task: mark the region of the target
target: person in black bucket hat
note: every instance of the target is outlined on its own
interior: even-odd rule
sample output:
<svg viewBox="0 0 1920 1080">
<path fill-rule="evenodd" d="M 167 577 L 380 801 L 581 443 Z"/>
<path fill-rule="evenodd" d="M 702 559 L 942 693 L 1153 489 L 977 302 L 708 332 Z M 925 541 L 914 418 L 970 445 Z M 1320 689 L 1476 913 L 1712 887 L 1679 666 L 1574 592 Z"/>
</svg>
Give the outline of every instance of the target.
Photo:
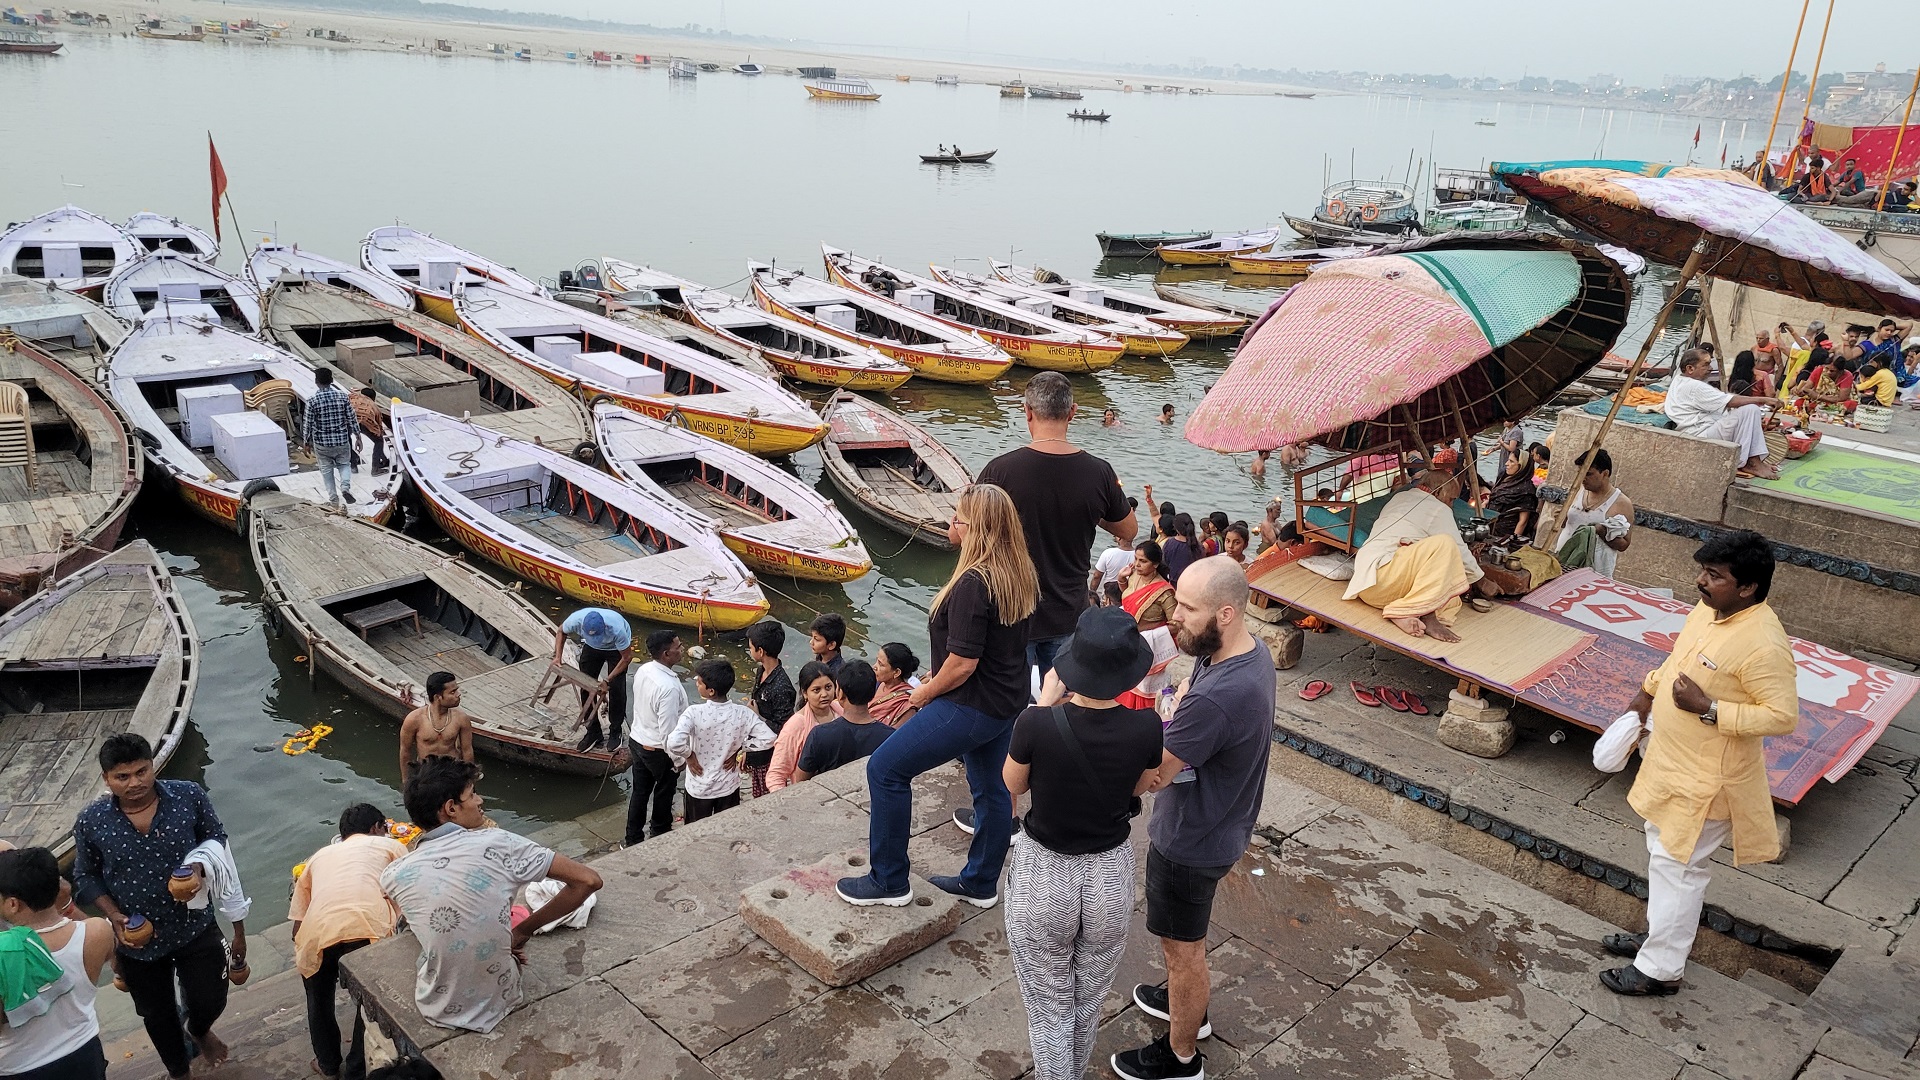
<svg viewBox="0 0 1920 1080">
<path fill-rule="evenodd" d="M 1004 773 L 1011 793 L 1032 792 L 1032 808 L 1012 842 L 1006 889 L 1007 935 L 1028 1017 L 1037 1080 L 1079 1080 L 1088 1065 L 1101 1006 L 1124 951 L 1132 907 L 1135 863 L 1130 824 L 1162 761 L 1161 724 L 1153 712 L 1122 707 L 1113 699 L 1138 683 L 1151 667 L 1153 655 L 1132 617 L 1120 608 L 1091 608 L 1080 614 L 1074 633 L 1062 642 L 1052 668 L 1070 693 L 1060 705 L 1030 707 L 1016 719 Z"/>
</svg>

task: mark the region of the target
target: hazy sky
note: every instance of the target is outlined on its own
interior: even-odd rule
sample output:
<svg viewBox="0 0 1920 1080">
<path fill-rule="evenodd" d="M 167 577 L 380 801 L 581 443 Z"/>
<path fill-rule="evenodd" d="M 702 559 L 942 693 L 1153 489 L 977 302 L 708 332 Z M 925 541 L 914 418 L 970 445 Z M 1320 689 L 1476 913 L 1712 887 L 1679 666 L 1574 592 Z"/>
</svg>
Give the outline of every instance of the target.
<svg viewBox="0 0 1920 1080">
<path fill-rule="evenodd" d="M 1424 0 L 1376 0 L 1357 6 L 1277 0 L 676 0 L 465 0 L 485 6 L 540 10 L 672 27 L 693 23 L 740 33 L 942 52 L 1078 59 L 1092 63 L 1204 63 L 1253 67 L 1435 72 L 1510 77 L 1530 72 L 1578 78 L 1605 71 L 1641 84 L 1657 84 L 1663 74 L 1775 75 L 1784 67 L 1802 5 L 1794 0 L 1618 0 L 1605 4 L 1448 5 Z M 1899 18 L 1900 1 L 1849 0 L 1836 6 L 1823 70 L 1863 69 L 1883 60 L 1890 70 L 1910 70 L 1920 58 L 1920 21 Z M 1826 3 L 1814 0 L 1797 68 L 1809 70 Z"/>
</svg>

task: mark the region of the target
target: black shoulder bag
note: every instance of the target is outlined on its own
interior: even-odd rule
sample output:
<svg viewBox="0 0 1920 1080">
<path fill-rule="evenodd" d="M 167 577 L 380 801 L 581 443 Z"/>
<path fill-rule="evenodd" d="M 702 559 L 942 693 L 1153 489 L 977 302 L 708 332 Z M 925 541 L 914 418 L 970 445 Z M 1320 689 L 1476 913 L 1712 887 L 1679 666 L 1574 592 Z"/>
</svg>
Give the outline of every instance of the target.
<svg viewBox="0 0 1920 1080">
<path fill-rule="evenodd" d="M 1068 721 L 1062 704 L 1055 704 L 1049 709 L 1062 741 L 1080 768 L 1090 788 L 1097 793 L 1101 785 L 1098 776 L 1073 732 Z M 1142 813 L 1143 805 L 1140 796 L 1132 795 L 1129 800 L 1126 815 L 1128 821 Z"/>
</svg>

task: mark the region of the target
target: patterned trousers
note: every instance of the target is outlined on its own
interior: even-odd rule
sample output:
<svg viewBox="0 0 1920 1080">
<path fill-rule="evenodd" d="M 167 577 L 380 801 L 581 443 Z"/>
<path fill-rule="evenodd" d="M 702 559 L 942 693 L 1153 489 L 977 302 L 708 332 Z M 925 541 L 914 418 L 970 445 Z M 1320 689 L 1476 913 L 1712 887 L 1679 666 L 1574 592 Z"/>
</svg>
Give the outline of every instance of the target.
<svg viewBox="0 0 1920 1080">
<path fill-rule="evenodd" d="M 1054 853 L 1023 832 L 1014 835 L 1009 862 L 1005 915 L 1008 941 L 1029 1021 L 1035 1080 L 1081 1080 L 1091 1056 L 1101 1005 L 1111 986 L 1125 948 L 1133 901 L 1135 858 L 1131 843 L 1094 855 L 1072 856 Z"/>
</svg>

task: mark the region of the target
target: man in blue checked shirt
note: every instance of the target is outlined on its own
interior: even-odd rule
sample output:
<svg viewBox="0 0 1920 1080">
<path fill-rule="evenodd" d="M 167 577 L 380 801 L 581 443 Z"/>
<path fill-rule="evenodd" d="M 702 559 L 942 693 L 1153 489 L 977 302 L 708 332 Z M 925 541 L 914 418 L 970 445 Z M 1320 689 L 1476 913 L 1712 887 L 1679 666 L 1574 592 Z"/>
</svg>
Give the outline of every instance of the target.
<svg viewBox="0 0 1920 1080">
<path fill-rule="evenodd" d="M 349 489 L 351 478 L 351 454 L 358 427 L 358 421 L 348 395 L 335 385 L 332 371 L 324 366 L 314 372 L 317 391 L 305 406 L 302 440 L 306 450 L 317 457 L 329 503 L 336 511 L 345 513 L 345 504 L 356 501 Z"/>
</svg>

